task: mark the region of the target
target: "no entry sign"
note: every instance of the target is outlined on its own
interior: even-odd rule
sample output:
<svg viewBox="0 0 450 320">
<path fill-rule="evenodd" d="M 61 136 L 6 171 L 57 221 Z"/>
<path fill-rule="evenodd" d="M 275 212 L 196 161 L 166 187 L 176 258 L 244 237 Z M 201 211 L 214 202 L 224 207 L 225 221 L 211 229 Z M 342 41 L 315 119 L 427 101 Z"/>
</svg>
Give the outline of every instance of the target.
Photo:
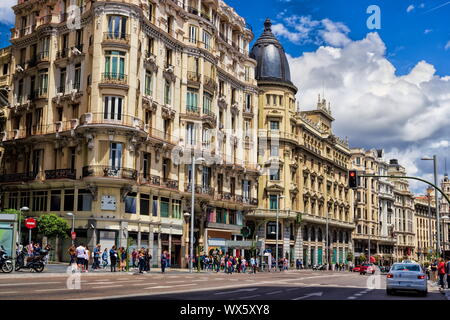
<svg viewBox="0 0 450 320">
<path fill-rule="evenodd" d="M 25 219 L 25 224 L 26 228 L 31 229 L 32 229 L 36 228 L 37 224 L 35 219 L 33 218 L 29 218 Z"/>
<path fill-rule="evenodd" d="M 71 236 L 72 240 L 75 240 L 76 238 L 76 232 L 71 232 Z"/>
</svg>

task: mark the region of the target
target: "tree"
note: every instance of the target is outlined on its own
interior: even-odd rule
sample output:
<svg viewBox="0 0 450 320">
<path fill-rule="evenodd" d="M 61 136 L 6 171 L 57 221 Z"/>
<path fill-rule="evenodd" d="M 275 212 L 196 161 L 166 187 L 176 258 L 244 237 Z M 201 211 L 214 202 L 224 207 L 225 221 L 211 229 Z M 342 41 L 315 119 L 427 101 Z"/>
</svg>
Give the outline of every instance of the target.
<svg viewBox="0 0 450 320">
<path fill-rule="evenodd" d="M 353 253 L 352 252 L 348 252 L 347 257 L 347 261 L 353 261 Z"/>
<path fill-rule="evenodd" d="M 359 260 L 361 263 L 365 261 L 366 259 L 366 258 L 365 254 L 361 254 L 359 257 Z"/>
<path fill-rule="evenodd" d="M 44 214 L 37 219 L 37 224 L 38 232 L 44 236 L 51 238 L 61 237 L 62 238 L 68 238 L 68 234 L 70 227 L 66 220 L 60 217 L 55 214 Z"/>
</svg>

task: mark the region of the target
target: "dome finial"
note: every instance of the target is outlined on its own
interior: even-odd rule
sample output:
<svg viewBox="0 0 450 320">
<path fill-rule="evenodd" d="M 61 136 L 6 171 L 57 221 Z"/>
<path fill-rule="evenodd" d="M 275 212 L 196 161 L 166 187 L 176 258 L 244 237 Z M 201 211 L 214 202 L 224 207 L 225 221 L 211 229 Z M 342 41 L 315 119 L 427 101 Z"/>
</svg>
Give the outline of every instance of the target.
<svg viewBox="0 0 450 320">
<path fill-rule="evenodd" d="M 270 19 L 271 18 L 267 18 L 264 23 L 265 29 L 265 31 L 272 31 L 271 26 L 272 28 L 272 23 Z"/>
</svg>

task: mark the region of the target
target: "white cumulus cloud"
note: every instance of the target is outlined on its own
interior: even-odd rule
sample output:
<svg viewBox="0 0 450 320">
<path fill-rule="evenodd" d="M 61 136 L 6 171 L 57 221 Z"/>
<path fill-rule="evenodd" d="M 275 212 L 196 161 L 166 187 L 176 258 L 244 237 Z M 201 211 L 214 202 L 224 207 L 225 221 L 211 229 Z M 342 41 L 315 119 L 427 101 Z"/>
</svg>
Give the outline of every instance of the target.
<svg viewBox="0 0 450 320">
<path fill-rule="evenodd" d="M 9 24 L 13 24 L 15 20 L 14 11 L 13 13 L 12 6 L 13 6 L 17 4 L 17 0 L 1 0 L 0 3 L 0 23 Z"/>
<path fill-rule="evenodd" d="M 409 5 L 406 10 L 408 13 L 414 10 L 415 8 L 415 6 L 413 5 Z"/>
<path fill-rule="evenodd" d="M 426 154 L 437 154 L 442 163 L 450 151 L 450 128 L 448 122 L 450 111 L 450 76 L 438 77 L 434 66 L 425 61 L 419 61 L 406 75 L 397 75 L 395 66 L 388 60 L 386 45 L 377 33 L 369 33 L 361 40 L 353 41 L 348 38 L 344 41 L 337 41 L 335 46 L 328 45 L 320 46 L 315 52 L 306 52 L 298 57 L 288 56 L 291 68 L 292 80 L 299 89 L 298 97 L 302 110 L 313 109 L 317 102 L 317 95 L 324 91 L 335 118 L 334 131 L 341 137 L 348 136 L 351 147 L 382 148 L 386 150 L 388 159 L 397 158 L 410 174 L 424 177 L 431 170 L 427 164 L 419 159 Z M 421 184 L 411 183 L 413 188 L 423 188 Z M 341 29 L 348 33 L 348 29 Z"/>
</svg>

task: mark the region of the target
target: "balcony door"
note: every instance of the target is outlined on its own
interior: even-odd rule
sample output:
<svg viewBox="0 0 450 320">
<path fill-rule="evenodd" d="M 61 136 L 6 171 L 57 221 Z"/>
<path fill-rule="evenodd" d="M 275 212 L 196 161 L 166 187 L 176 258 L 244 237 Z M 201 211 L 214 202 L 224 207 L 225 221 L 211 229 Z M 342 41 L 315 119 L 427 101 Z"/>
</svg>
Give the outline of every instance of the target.
<svg viewBox="0 0 450 320">
<path fill-rule="evenodd" d="M 124 80 L 125 76 L 125 53 L 118 51 L 106 51 L 105 58 L 105 79 L 112 80 L 110 79 Z"/>
<path fill-rule="evenodd" d="M 104 112 L 103 116 L 104 120 L 122 121 L 123 100 L 122 97 L 109 96 L 105 96 L 107 97 L 104 97 Z"/>
<path fill-rule="evenodd" d="M 116 16 L 109 16 L 108 25 L 108 30 L 109 32 L 108 36 L 113 39 L 124 39 L 126 36 L 126 29 L 127 19 L 126 17 Z"/>
<path fill-rule="evenodd" d="M 123 149 L 122 144 L 113 142 L 110 145 L 109 168 L 113 171 L 118 175 L 118 171 L 122 168 L 122 159 Z"/>
</svg>

